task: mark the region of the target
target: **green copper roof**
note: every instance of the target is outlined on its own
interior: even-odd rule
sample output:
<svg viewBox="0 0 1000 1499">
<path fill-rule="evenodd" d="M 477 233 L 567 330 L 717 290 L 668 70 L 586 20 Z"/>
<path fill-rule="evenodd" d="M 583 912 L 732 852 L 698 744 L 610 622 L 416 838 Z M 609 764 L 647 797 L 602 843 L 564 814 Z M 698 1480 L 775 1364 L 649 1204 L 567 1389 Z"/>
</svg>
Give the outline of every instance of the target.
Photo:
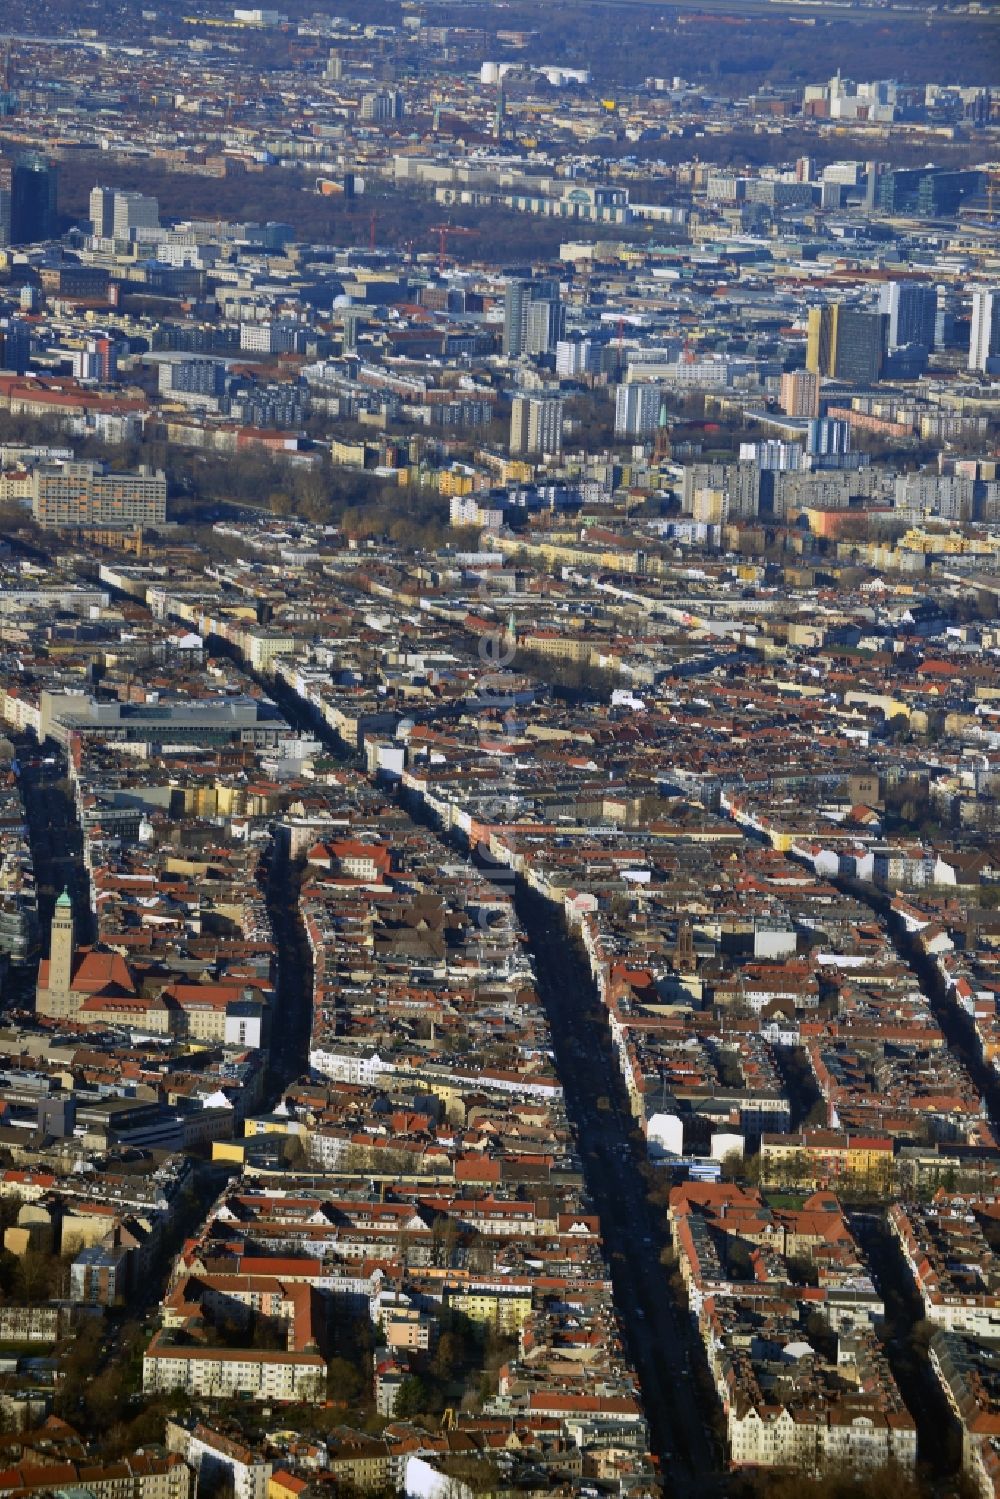
<svg viewBox="0 0 1000 1499">
<path fill-rule="evenodd" d="M 72 907 L 72 900 L 67 888 L 66 887 L 56 900 L 56 907 Z"/>
</svg>

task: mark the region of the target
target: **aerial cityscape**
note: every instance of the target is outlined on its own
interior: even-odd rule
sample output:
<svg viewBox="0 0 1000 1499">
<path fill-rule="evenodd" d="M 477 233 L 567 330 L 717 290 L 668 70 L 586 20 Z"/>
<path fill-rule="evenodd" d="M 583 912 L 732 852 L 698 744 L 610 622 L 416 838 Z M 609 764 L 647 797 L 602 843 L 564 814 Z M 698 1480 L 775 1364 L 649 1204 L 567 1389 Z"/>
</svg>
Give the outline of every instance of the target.
<svg viewBox="0 0 1000 1499">
<path fill-rule="evenodd" d="M 0 16 L 0 1499 L 993 1499 L 1000 1494 L 1000 13 L 985 0 L 551 0 L 282 0 L 279 10 L 225 0 L 2 0 Z"/>
</svg>

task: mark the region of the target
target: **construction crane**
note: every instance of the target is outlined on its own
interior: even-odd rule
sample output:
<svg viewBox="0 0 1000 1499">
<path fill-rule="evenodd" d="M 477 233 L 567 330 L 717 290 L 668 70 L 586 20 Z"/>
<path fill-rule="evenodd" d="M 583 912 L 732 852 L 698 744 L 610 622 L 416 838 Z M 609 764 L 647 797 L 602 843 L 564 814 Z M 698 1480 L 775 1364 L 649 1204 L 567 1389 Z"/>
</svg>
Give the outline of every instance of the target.
<svg viewBox="0 0 1000 1499">
<path fill-rule="evenodd" d="M 476 234 L 476 230 L 450 224 L 439 224 L 430 226 L 430 232 L 437 234 L 439 247 L 438 256 L 438 270 L 443 271 L 447 256 L 448 240 L 450 236 L 460 236 L 471 237 Z"/>
<path fill-rule="evenodd" d="M 1000 171 L 990 169 L 987 173 L 986 200 L 988 221 L 992 224 L 997 223 L 996 197 L 1000 186 Z"/>
</svg>

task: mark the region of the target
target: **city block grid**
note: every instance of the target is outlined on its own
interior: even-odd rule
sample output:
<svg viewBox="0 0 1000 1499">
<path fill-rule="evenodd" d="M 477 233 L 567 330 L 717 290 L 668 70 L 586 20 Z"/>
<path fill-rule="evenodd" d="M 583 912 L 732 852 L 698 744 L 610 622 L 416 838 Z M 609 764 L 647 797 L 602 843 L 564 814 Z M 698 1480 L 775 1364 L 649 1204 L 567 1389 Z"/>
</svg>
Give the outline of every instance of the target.
<svg viewBox="0 0 1000 1499">
<path fill-rule="evenodd" d="M 40 16 L 11 0 L 0 81 L 0 1499 L 445 1499 L 996 1495 L 1000 1490 L 1000 727 L 1000 99 L 996 18 L 974 3 L 918 8 L 727 3 L 696 11 L 392 4 L 260 9 L 48 5 Z"/>
</svg>

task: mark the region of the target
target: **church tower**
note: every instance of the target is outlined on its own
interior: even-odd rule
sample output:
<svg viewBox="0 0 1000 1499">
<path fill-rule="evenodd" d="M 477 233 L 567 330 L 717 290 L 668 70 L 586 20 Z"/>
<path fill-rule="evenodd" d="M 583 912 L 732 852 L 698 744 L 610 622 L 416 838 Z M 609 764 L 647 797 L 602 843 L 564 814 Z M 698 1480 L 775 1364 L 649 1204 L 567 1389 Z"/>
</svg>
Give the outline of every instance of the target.
<svg viewBox="0 0 1000 1499">
<path fill-rule="evenodd" d="M 51 935 L 48 983 L 49 994 L 54 999 L 64 998 L 67 1003 L 72 980 L 73 959 L 75 947 L 75 937 L 72 900 L 66 889 L 56 900 L 51 928 Z"/>
<path fill-rule="evenodd" d="M 673 963 L 676 972 L 682 974 L 694 974 L 697 970 L 697 960 L 694 944 L 694 937 L 691 922 L 689 916 L 684 916 L 678 924 Z"/>
</svg>

